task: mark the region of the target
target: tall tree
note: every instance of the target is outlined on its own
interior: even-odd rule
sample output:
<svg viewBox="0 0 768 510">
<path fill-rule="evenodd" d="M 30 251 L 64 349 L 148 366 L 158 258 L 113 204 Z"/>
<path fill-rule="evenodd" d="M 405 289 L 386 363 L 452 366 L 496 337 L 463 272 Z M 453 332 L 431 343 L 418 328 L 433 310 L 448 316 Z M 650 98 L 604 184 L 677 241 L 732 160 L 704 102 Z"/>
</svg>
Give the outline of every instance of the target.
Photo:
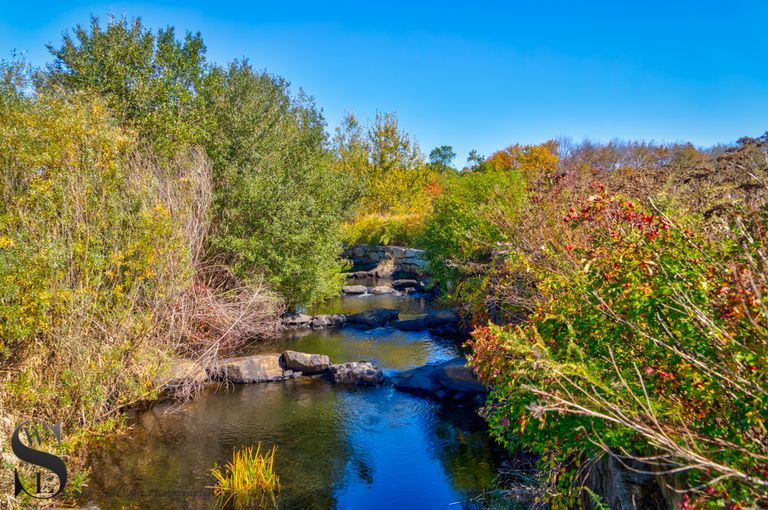
<svg viewBox="0 0 768 510">
<path fill-rule="evenodd" d="M 452 163 L 456 156 L 456 154 L 451 146 L 443 145 L 444 146 L 437 147 L 432 150 L 429 155 L 430 166 L 435 170 L 439 172 L 445 172 L 449 170 L 453 170 Z"/>
<path fill-rule="evenodd" d="M 472 149 L 469 154 L 466 161 L 467 165 L 464 170 L 470 171 L 474 171 L 480 169 L 482 164 L 486 160 L 484 156 L 479 154 L 479 153 L 476 149 Z"/>
<path fill-rule="evenodd" d="M 103 96 L 119 120 L 136 128 L 158 148 L 171 148 L 180 143 L 199 142 L 205 135 L 206 118 L 200 104 L 198 92 L 204 87 L 208 76 L 204 44 L 200 33 L 187 33 L 183 40 L 178 40 L 173 27 L 152 31 L 144 27 L 140 18 L 128 19 L 124 17 L 110 20 L 103 27 L 97 17 L 92 17 L 89 26 L 77 25 L 72 34 L 65 34 L 61 47 L 47 46 L 54 58 L 45 73 L 38 77 L 41 85 L 72 90 L 92 90 Z"/>
<path fill-rule="evenodd" d="M 411 211 L 420 207 L 420 201 L 424 196 L 423 190 L 434 180 L 432 173 L 426 164 L 417 143 L 406 133 L 400 129 L 397 117 L 392 113 L 377 113 L 375 121 L 365 129 L 352 114 L 348 115 L 337 130 L 334 144 L 337 158 L 337 167 L 356 177 L 361 192 L 360 209 L 365 212 L 387 213 Z"/>
<path fill-rule="evenodd" d="M 301 93 L 295 97 L 290 96 L 287 82 L 281 78 L 254 71 L 247 62 L 235 62 L 225 69 L 214 69 L 215 83 L 207 93 L 214 124 L 206 149 L 213 161 L 214 181 L 214 230 L 212 243 L 216 251 L 225 255 L 238 274 L 247 277 L 265 276 L 268 282 L 285 297 L 290 305 L 304 304 L 336 294 L 341 286 L 339 226 L 350 203 L 351 187 L 345 174 L 335 170 L 328 151 L 324 120 L 310 98 Z"/>
</svg>

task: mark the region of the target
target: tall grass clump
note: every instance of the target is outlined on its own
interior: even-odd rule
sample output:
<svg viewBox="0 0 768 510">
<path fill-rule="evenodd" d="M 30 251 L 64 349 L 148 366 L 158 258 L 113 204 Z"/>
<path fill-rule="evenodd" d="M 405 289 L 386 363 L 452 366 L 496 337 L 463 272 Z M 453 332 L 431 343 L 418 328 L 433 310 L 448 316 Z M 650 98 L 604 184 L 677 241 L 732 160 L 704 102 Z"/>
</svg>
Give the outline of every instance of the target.
<svg viewBox="0 0 768 510">
<path fill-rule="evenodd" d="M 224 506 L 230 505 L 236 508 L 265 508 L 270 505 L 277 507 L 275 495 L 280 489 L 280 480 L 274 469 L 276 446 L 274 446 L 265 453 L 261 454 L 261 444 L 257 444 L 255 452 L 252 446 L 241 449 L 233 452 L 233 459 L 222 468 L 215 466 L 211 472 L 217 483 L 213 488 L 213 493 L 222 500 Z"/>
</svg>

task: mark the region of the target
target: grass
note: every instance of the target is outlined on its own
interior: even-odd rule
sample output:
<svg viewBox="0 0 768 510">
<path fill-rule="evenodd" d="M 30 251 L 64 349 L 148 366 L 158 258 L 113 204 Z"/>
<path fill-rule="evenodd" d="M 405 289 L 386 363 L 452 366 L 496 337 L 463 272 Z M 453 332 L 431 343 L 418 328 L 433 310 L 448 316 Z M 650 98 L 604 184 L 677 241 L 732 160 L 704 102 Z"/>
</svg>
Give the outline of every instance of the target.
<svg viewBox="0 0 768 510">
<path fill-rule="evenodd" d="M 270 504 L 277 508 L 275 492 L 279 492 L 280 488 L 279 476 L 275 473 L 274 466 L 276 447 L 274 446 L 264 454 L 261 453 L 261 444 L 257 444 L 255 452 L 252 446 L 241 449 L 233 452 L 233 459 L 222 468 L 215 466 L 212 470 L 212 475 L 218 482 L 213 488 L 214 495 L 222 499 L 223 506 L 231 505 L 237 508 L 266 508 Z"/>
</svg>

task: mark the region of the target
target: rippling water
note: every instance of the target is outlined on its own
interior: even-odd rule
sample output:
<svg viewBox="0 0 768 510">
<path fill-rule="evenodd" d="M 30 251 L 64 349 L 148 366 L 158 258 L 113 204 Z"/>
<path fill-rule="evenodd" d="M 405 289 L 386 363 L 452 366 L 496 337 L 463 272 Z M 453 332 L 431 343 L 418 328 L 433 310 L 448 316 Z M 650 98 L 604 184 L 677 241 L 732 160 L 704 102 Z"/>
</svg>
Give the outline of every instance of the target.
<svg viewBox="0 0 768 510">
<path fill-rule="evenodd" d="M 280 509 L 393 509 L 472 508 L 469 499 L 492 484 L 498 464 L 482 421 L 468 408 L 452 402 L 445 404 L 395 391 L 392 387 L 364 388 L 337 386 L 318 378 L 303 378 L 284 382 L 243 385 L 226 391 L 210 392 L 184 406 L 158 405 L 137 417 L 137 424 L 127 435 L 112 439 L 97 450 L 90 461 L 92 476 L 81 500 L 106 508 L 216 508 L 208 486 L 212 485 L 211 468 L 230 459 L 233 449 L 260 443 L 265 447 L 277 446 L 276 468 L 283 487 L 278 500 Z M 458 347 L 451 341 L 431 337 L 428 333 L 405 333 L 388 328 L 366 331 L 345 328 L 339 331 L 297 333 L 271 344 L 254 347 L 255 352 L 279 351 L 289 348 L 299 351 L 328 354 L 334 362 L 363 359 L 375 360 L 387 373 L 457 356 Z M 323 306 L 334 308 L 315 312 L 352 312 L 374 307 L 399 307 L 402 316 L 424 313 L 427 305 L 420 299 L 377 296 L 344 298 Z"/>
</svg>

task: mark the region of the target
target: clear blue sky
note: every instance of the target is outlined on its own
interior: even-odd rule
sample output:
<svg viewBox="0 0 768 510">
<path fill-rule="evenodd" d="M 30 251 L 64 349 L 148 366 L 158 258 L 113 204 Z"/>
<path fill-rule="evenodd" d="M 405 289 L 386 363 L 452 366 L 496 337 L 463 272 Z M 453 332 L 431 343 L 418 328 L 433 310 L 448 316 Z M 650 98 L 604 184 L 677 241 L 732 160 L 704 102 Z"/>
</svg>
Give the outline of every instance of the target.
<svg viewBox="0 0 768 510">
<path fill-rule="evenodd" d="M 378 6 L 361 2 L 274 2 L 266 6 L 257 2 L 187 1 L 161 3 L 11 2 L 0 11 L 0 55 L 8 57 L 14 49 L 24 52 L 33 64 L 49 60 L 44 44 L 59 41 L 63 30 L 88 21 L 89 13 L 140 16 L 152 27 L 175 25 L 178 29 L 203 32 L 210 60 L 220 63 L 246 56 L 255 66 L 283 76 L 315 97 L 332 129 L 348 109 L 367 119 L 378 111 L 397 111 L 403 128 L 418 138 L 425 153 L 436 145 L 451 144 L 459 154 L 456 163 L 461 165 L 471 147 L 485 154 L 515 142 L 530 143 L 561 136 L 607 140 L 614 138 L 692 142 L 698 145 L 731 142 L 744 135 L 757 136 L 768 130 L 768 1 L 561 2 L 555 1 L 464 2 L 461 6 L 443 2 L 378 2 Z"/>
</svg>

